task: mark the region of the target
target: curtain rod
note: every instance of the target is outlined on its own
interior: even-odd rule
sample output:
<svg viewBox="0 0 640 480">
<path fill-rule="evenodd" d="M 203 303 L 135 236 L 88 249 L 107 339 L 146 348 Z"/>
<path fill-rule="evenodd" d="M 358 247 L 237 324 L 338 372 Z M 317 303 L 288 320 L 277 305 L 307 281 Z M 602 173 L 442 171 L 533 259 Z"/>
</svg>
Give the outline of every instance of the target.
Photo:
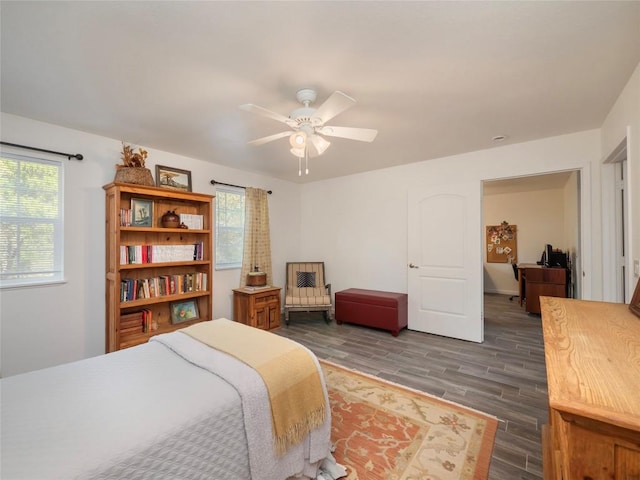
<svg viewBox="0 0 640 480">
<path fill-rule="evenodd" d="M 247 187 L 236 185 L 220 182 L 213 180 L 211 180 L 210 183 L 215 186 L 217 184 L 233 187 L 239 188 L 246 189 Z M 272 194 L 272 191 L 270 190 L 267 191 L 268 194 Z"/>
<path fill-rule="evenodd" d="M 66 156 L 70 161 L 73 157 L 78 160 L 83 160 L 83 154 L 71 154 L 44 149 L 28 146 L 1 141 L 0 140 L 0 144 L 9 146 L 14 147 L 26 149 L 36 151 L 48 153 L 62 156 Z"/>
</svg>

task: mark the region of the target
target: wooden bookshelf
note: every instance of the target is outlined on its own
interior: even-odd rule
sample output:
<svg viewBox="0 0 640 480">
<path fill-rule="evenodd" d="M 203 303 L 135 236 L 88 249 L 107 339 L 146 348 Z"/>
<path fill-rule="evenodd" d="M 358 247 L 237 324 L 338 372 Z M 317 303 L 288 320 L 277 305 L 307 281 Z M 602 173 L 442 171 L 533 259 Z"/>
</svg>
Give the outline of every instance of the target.
<svg viewBox="0 0 640 480">
<path fill-rule="evenodd" d="M 212 318 L 212 264 L 213 230 L 212 213 L 214 196 L 177 190 L 120 183 L 111 183 L 103 187 L 106 194 L 106 353 L 146 342 L 153 335 L 165 333 Z M 148 252 L 155 251 L 158 246 L 166 250 L 185 246 L 194 245 L 195 259 L 179 258 L 175 260 L 156 262 L 150 252 L 145 255 L 145 263 L 127 263 L 129 259 L 123 260 L 123 247 L 138 246 L 149 246 Z M 174 211 L 178 214 L 202 215 L 203 229 L 162 228 L 161 217 L 168 211 Z M 132 199 L 139 199 L 152 205 L 150 225 L 138 226 L 126 224 L 127 216 L 124 212 L 131 209 Z M 197 317 L 176 323 L 172 322 L 171 310 L 172 304 L 192 307 L 187 310 L 192 313 L 197 311 Z M 142 321 L 139 332 L 131 329 L 131 315 L 143 310 L 150 312 L 152 320 L 146 332 Z M 124 315 L 128 320 L 122 320 L 126 331 L 121 331 L 121 320 Z M 184 286 L 179 292 L 177 285 Z M 168 278 L 175 279 L 172 284 Z"/>
</svg>

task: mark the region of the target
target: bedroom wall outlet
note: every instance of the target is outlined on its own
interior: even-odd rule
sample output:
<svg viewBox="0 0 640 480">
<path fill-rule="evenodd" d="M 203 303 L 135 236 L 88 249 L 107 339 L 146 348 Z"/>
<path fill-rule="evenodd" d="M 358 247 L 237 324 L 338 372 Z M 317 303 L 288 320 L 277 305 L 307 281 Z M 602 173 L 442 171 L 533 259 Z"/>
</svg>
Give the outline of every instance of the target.
<svg viewBox="0 0 640 480">
<path fill-rule="evenodd" d="M 640 260 L 636 260 L 638 259 L 634 260 L 634 275 L 635 277 L 639 277 L 640 275 Z"/>
</svg>

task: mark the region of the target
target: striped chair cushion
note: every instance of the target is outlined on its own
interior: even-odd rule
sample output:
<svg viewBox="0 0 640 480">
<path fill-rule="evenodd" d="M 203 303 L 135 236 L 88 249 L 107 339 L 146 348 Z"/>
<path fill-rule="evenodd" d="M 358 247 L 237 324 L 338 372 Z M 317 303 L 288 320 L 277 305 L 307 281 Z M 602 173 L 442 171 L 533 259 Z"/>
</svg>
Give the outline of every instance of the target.
<svg viewBox="0 0 640 480">
<path fill-rule="evenodd" d="M 285 298 L 285 304 L 291 306 L 303 305 L 318 306 L 331 306 L 331 299 L 329 295 L 309 296 L 297 296 L 287 295 Z"/>
</svg>

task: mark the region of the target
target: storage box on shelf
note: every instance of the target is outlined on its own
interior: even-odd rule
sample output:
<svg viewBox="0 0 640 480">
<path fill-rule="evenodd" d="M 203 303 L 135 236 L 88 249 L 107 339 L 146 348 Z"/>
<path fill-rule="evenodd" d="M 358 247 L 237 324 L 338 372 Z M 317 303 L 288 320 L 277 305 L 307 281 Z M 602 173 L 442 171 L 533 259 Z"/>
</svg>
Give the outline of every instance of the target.
<svg viewBox="0 0 640 480">
<path fill-rule="evenodd" d="M 212 222 L 213 196 L 177 190 L 120 183 L 111 183 L 103 187 L 106 193 L 106 353 L 146 342 L 153 335 L 170 331 L 212 318 Z M 202 219 L 202 229 L 184 228 L 162 228 L 161 218 L 168 210 Z M 151 206 L 150 219 L 144 222 L 131 222 L 132 199 L 146 207 Z M 188 311 L 186 318 L 178 313 Z"/>
</svg>

